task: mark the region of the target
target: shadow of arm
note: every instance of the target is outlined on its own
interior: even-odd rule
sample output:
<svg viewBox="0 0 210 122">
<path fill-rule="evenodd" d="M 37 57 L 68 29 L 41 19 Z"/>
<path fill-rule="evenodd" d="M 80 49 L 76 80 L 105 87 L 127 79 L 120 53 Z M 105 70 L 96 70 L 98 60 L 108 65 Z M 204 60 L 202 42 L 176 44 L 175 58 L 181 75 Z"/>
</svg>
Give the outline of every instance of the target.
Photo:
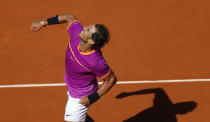
<svg viewBox="0 0 210 122">
<path fill-rule="evenodd" d="M 116 98 L 120 99 L 126 97 L 135 95 L 148 94 L 154 93 L 157 94 L 161 94 L 165 93 L 163 89 L 161 88 L 153 88 L 151 89 L 146 89 L 137 91 L 127 92 L 123 92 L 116 96 Z"/>
</svg>

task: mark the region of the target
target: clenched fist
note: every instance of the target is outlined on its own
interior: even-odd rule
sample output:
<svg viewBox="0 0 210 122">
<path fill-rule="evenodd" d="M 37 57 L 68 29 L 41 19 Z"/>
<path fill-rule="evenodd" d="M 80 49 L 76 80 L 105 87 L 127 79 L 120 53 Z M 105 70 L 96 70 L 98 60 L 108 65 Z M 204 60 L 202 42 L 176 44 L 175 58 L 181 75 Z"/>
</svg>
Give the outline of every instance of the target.
<svg viewBox="0 0 210 122">
<path fill-rule="evenodd" d="M 82 96 L 80 99 L 80 103 L 85 106 L 88 107 L 90 104 L 89 100 L 87 96 Z"/>
</svg>

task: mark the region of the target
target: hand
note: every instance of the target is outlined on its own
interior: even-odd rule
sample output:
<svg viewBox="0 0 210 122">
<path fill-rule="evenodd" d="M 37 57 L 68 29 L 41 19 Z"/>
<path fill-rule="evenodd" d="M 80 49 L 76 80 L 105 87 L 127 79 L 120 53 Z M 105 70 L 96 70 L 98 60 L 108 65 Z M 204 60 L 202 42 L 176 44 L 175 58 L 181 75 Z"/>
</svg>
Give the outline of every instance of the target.
<svg viewBox="0 0 210 122">
<path fill-rule="evenodd" d="M 87 96 L 82 96 L 80 99 L 80 103 L 85 106 L 88 107 L 90 104 L 89 100 Z"/>
<path fill-rule="evenodd" d="M 32 23 L 31 28 L 32 31 L 37 31 L 39 30 L 44 26 L 40 24 L 42 23 L 36 21 Z"/>
</svg>

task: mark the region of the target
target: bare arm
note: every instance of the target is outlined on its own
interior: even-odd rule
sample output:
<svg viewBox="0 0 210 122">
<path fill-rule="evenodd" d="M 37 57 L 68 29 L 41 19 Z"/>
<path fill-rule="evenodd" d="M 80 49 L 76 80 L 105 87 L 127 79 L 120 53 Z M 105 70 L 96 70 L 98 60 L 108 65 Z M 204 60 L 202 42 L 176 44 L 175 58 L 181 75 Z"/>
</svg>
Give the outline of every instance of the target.
<svg viewBox="0 0 210 122">
<path fill-rule="evenodd" d="M 62 23 L 71 23 L 75 20 L 77 20 L 77 17 L 71 14 L 62 14 L 64 15 L 59 15 L 58 18 L 59 22 Z"/>
<path fill-rule="evenodd" d="M 107 77 L 103 79 L 103 83 L 101 87 L 98 89 L 97 93 L 98 93 L 100 97 L 107 93 L 116 83 L 117 81 L 116 77 L 113 71 L 107 76 Z"/>
<path fill-rule="evenodd" d="M 77 20 L 77 17 L 72 14 L 63 14 L 58 16 L 58 20 L 60 24 L 67 23 L 71 23 L 75 20 Z M 47 24 L 48 26 L 48 22 L 46 19 L 41 22 L 39 21 L 34 21 L 31 26 L 31 30 L 33 31 L 37 31 L 46 26 Z"/>
<path fill-rule="evenodd" d="M 117 81 L 117 79 L 113 71 L 107 76 L 107 77 L 103 79 L 103 83 L 101 87 L 99 88 L 97 92 L 100 97 L 107 93 L 116 83 Z M 90 103 L 90 102 L 87 96 L 83 96 L 82 98 L 81 96 L 80 103 L 83 104 L 84 106 L 88 106 Z"/>
</svg>

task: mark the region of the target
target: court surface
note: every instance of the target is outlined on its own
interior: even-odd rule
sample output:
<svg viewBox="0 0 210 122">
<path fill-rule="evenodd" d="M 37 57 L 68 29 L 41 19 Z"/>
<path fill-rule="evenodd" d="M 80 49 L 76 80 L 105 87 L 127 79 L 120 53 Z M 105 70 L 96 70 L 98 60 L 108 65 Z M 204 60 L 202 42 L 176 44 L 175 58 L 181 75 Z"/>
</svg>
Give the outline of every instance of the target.
<svg viewBox="0 0 210 122">
<path fill-rule="evenodd" d="M 111 121 L 114 122 L 118 122 L 126 120 L 129 122 L 149 122 L 153 121 L 174 122 L 183 122 L 190 121 L 194 122 L 199 121 L 208 122 L 209 118 L 208 116 L 210 111 L 209 104 L 210 99 L 209 95 L 210 89 L 209 91 L 210 83 L 207 81 L 200 81 L 200 83 L 198 78 L 197 82 L 196 80 L 184 82 L 184 80 L 176 81 L 147 81 L 119 82 L 107 95 L 100 99 L 97 103 L 93 104 L 88 113 L 89 117 L 88 122 L 98 121 L 103 122 Z M 35 122 L 43 122 L 47 121 L 54 122 L 62 121 L 64 112 L 65 104 L 66 99 L 67 101 L 66 90 L 63 85 L 51 86 L 33 86 L 30 84 L 26 85 L 18 86 L 11 85 L 6 87 L 5 85 L 0 86 L 1 108 L 0 112 L 1 114 L 1 120 L 7 122 L 17 121 L 26 122 L 30 121 Z M 50 85 L 49 83 L 44 85 Z"/>
<path fill-rule="evenodd" d="M 30 26 L 33 21 L 42 19 L 46 19 L 57 14 L 70 13 L 76 14 L 83 25 L 89 25 L 97 23 L 101 23 L 105 25 L 109 28 L 111 35 L 110 43 L 102 49 L 105 59 L 115 72 L 119 82 L 130 82 L 125 84 L 118 84 L 106 95 L 91 107 L 89 111 L 89 121 L 104 122 L 119 122 L 123 121 L 132 122 L 134 121 L 143 122 L 159 121 L 164 122 L 209 122 L 210 102 L 210 81 L 210 60 L 209 56 L 210 52 L 210 27 L 209 23 L 210 19 L 210 2 L 206 0 L 187 0 L 183 1 L 179 0 L 150 0 L 146 1 L 134 0 L 90 0 L 86 1 L 72 0 L 47 0 L 43 1 L 37 0 L 9 0 L 1 2 L 0 7 L 1 18 L 0 23 L 0 121 L 5 122 L 58 122 L 63 121 L 64 110 L 67 99 L 63 78 L 65 73 L 65 53 L 68 43 L 69 37 L 66 31 L 67 25 L 61 25 L 49 26 L 37 32 L 30 31 Z M 32 84 L 36 85 L 32 87 L 28 87 Z M 14 85 L 24 85 L 14 87 Z"/>
</svg>

